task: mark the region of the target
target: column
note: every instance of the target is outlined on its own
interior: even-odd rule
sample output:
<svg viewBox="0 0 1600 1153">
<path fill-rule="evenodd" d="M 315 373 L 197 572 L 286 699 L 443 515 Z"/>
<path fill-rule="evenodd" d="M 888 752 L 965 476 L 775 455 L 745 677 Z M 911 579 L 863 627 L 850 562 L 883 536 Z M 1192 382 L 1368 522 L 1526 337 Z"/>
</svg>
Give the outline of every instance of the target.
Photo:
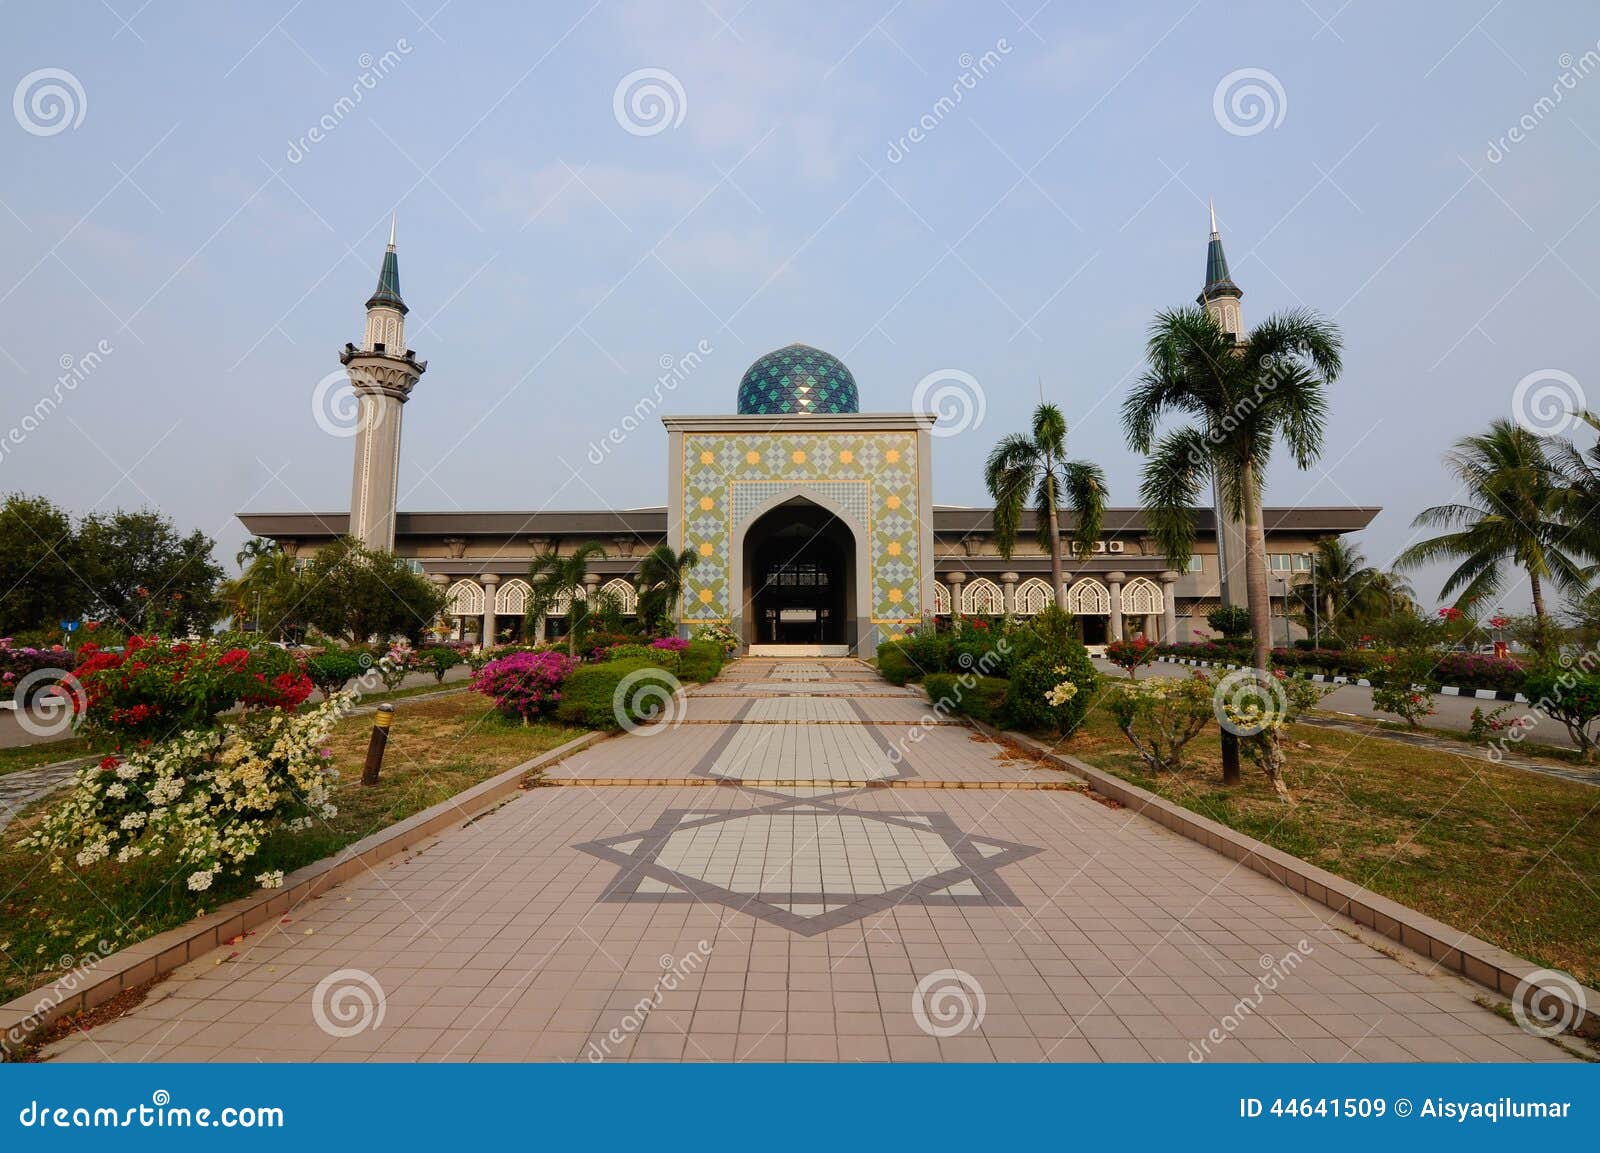
<svg viewBox="0 0 1600 1153">
<path fill-rule="evenodd" d="M 1003 589 L 1003 603 L 1004 611 L 1008 616 L 1015 615 L 1017 610 L 1016 597 L 1016 588 L 1020 578 L 1019 573 L 1008 571 L 1000 574 L 999 578 Z"/>
<path fill-rule="evenodd" d="M 478 578 L 485 590 L 485 601 L 483 617 L 482 642 L 483 647 L 490 648 L 496 644 L 497 628 L 496 602 L 497 588 L 501 578 L 496 574 L 483 574 Z"/>
<path fill-rule="evenodd" d="M 1123 620 L 1122 589 L 1127 575 L 1122 571 L 1112 571 L 1105 574 L 1110 597 L 1110 612 L 1108 637 L 1112 641 L 1119 641 L 1123 639 Z"/>
<path fill-rule="evenodd" d="M 1168 644 L 1177 643 L 1176 628 L 1176 605 L 1175 588 L 1180 574 L 1173 570 L 1165 570 L 1159 576 L 1163 597 L 1163 605 L 1161 641 Z"/>
<path fill-rule="evenodd" d="M 967 573 L 960 570 L 952 570 L 946 573 L 946 582 L 950 590 L 951 600 L 951 613 L 952 619 L 962 616 L 961 587 L 967 578 Z"/>
</svg>

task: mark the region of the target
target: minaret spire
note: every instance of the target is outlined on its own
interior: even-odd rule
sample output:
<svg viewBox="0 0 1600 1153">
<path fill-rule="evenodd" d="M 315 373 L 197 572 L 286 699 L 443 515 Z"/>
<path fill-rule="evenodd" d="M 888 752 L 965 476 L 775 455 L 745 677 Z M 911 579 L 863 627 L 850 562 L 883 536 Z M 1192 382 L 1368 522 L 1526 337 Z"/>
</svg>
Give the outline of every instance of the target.
<svg viewBox="0 0 1600 1153">
<path fill-rule="evenodd" d="M 387 251 L 391 252 L 395 251 L 396 245 L 396 227 L 397 209 L 391 212 L 391 225 L 387 247 Z M 1213 231 L 1215 231 L 1214 211 L 1213 213 Z"/>
<path fill-rule="evenodd" d="M 395 240 L 395 218 L 392 213 L 389 239 L 382 261 L 377 288 L 367 302 L 366 329 L 361 347 L 347 343 L 340 356 L 360 405 L 355 437 L 355 454 L 349 534 L 370 549 L 393 551 L 395 536 L 398 468 L 402 407 L 427 367 L 405 344 L 405 316 L 408 310 L 401 296 Z"/>
<path fill-rule="evenodd" d="M 1239 303 L 1243 295 L 1242 290 L 1232 281 L 1223 247 L 1212 200 L 1210 204 L 1210 231 L 1207 252 L 1205 282 L 1197 301 L 1220 327 L 1236 339 L 1242 339 L 1242 315 Z"/>
</svg>

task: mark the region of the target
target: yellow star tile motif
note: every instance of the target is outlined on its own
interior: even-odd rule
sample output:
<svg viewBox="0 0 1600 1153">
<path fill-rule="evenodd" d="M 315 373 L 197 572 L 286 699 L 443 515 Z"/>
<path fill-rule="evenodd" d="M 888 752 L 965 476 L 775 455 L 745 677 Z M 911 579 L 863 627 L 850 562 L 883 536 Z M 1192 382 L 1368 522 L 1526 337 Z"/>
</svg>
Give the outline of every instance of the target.
<svg viewBox="0 0 1600 1153">
<path fill-rule="evenodd" d="M 891 464 L 898 463 L 900 459 L 900 454 L 899 450 L 894 449 L 890 449 L 885 452 L 885 460 Z"/>
<path fill-rule="evenodd" d="M 889 601 L 893 603 L 898 603 L 902 601 L 903 597 L 903 591 L 898 588 L 891 588 L 887 594 Z"/>
<path fill-rule="evenodd" d="M 792 462 L 796 464 L 803 464 L 806 460 L 806 453 L 801 450 L 797 450 L 792 453 L 791 458 Z"/>
<path fill-rule="evenodd" d="M 889 542 L 886 546 L 886 552 L 892 556 L 899 556 L 902 552 L 902 547 L 900 542 Z"/>
<path fill-rule="evenodd" d="M 701 464 L 708 465 L 714 463 L 714 454 L 709 451 L 703 451 L 700 455 L 699 459 Z"/>
<path fill-rule="evenodd" d="M 886 505 L 889 509 L 894 510 L 898 509 L 901 505 L 901 501 L 899 497 L 895 495 L 890 495 L 886 500 Z"/>
<path fill-rule="evenodd" d="M 715 545 L 711 542 L 707 541 L 700 544 L 699 549 L 700 555 L 709 557 L 713 555 L 715 551 Z"/>
<path fill-rule="evenodd" d="M 838 455 L 838 459 L 841 464 L 852 464 L 854 459 L 852 450 L 843 450 Z"/>
<path fill-rule="evenodd" d="M 746 453 L 745 459 L 747 464 L 752 465 L 757 465 L 760 461 L 760 455 L 757 451 L 751 450 Z"/>
<path fill-rule="evenodd" d="M 700 589 L 699 598 L 702 604 L 709 604 L 713 599 L 714 595 L 711 589 L 707 588 Z"/>
<path fill-rule="evenodd" d="M 703 511 L 709 511 L 714 508 L 715 503 L 712 497 L 707 496 L 700 499 L 699 506 Z"/>
</svg>

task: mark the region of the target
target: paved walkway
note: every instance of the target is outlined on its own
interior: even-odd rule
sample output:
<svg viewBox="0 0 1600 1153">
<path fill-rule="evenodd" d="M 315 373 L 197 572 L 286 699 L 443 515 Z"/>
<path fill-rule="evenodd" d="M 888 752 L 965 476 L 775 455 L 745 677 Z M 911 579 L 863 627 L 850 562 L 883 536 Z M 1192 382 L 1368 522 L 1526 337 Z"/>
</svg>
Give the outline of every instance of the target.
<svg viewBox="0 0 1600 1153">
<path fill-rule="evenodd" d="M 1476 1004 L 1476 987 L 1362 944 L 1350 923 L 1198 845 L 1093 797 L 959 725 L 916 723 L 925 706 L 854 661 L 745 660 L 690 696 L 672 723 L 587 748 L 549 774 L 561 786 L 533 790 L 179 971 L 124 1017 L 51 1046 L 45 1055 L 62 1060 L 1272 1060 L 1560 1060 L 1564 1053 Z"/>
</svg>

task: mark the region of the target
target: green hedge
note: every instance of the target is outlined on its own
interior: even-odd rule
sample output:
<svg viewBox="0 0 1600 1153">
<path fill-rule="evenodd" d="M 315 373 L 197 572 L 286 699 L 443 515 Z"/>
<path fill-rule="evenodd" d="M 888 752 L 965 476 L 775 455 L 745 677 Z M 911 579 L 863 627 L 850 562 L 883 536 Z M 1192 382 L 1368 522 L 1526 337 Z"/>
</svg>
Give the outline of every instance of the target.
<svg viewBox="0 0 1600 1153">
<path fill-rule="evenodd" d="M 614 703 L 618 685 L 632 673 L 648 670 L 656 675 L 638 678 L 622 703 L 632 721 L 644 721 L 642 709 L 661 702 L 658 696 L 648 691 L 648 686 L 660 686 L 670 693 L 677 687 L 674 676 L 661 668 L 660 662 L 641 657 L 582 665 L 573 670 L 561 687 L 561 699 L 554 712 L 557 720 L 593 729 L 614 730 L 622 727 Z"/>
<path fill-rule="evenodd" d="M 922 675 L 921 671 L 910 659 L 903 642 L 883 642 L 877 649 L 878 669 L 881 675 L 892 684 L 901 685 L 920 679 Z"/>
<path fill-rule="evenodd" d="M 955 714 L 966 715 L 991 724 L 999 723 L 1009 688 L 1009 682 L 1006 678 L 945 673 L 930 673 L 924 679 L 923 684 L 929 700 L 935 707 L 942 707 Z"/>
<path fill-rule="evenodd" d="M 720 671 L 726 655 L 722 646 L 714 641 L 691 641 L 689 646 L 679 654 L 678 672 L 681 679 L 686 681 L 705 682 L 714 679 Z"/>
</svg>

